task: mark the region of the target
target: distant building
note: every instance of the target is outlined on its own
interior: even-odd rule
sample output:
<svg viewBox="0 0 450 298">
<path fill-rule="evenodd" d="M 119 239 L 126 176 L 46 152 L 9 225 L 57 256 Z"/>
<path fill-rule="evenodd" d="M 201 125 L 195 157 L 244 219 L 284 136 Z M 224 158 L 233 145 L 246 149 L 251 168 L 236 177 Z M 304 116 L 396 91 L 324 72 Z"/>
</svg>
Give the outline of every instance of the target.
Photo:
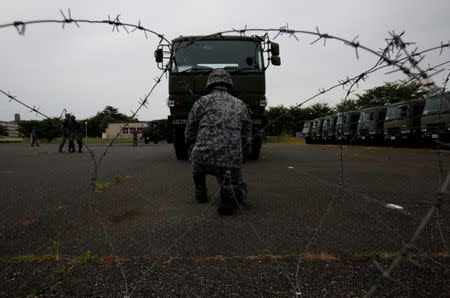
<svg viewBox="0 0 450 298">
<path fill-rule="evenodd" d="M 17 137 L 19 136 L 19 132 L 18 131 L 19 127 L 18 123 L 14 122 L 4 121 L 0 121 L 0 126 L 4 127 L 5 129 L 5 135 L 8 136 L 13 137 Z"/>
<path fill-rule="evenodd" d="M 133 123 L 129 123 L 125 128 L 125 123 L 112 123 L 108 124 L 106 131 L 102 133 L 102 138 L 105 139 L 110 139 L 116 137 L 117 133 L 119 138 L 132 138 L 134 130 L 138 132 L 139 139 L 141 137 L 144 129 L 148 124 L 144 122 L 135 122 Z"/>
<path fill-rule="evenodd" d="M 20 122 L 21 121 L 20 114 L 16 113 L 15 115 L 14 113 L 14 122 Z"/>
</svg>

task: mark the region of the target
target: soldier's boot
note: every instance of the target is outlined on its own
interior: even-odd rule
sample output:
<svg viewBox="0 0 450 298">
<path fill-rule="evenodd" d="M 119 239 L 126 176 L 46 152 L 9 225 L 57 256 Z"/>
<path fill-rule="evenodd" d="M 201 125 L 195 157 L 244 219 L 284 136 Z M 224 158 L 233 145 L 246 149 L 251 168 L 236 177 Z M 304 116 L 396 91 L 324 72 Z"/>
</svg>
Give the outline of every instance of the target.
<svg viewBox="0 0 450 298">
<path fill-rule="evenodd" d="M 221 200 L 220 204 L 217 210 L 220 215 L 232 215 L 236 206 L 236 201 L 234 192 L 232 186 L 228 185 L 223 185 L 220 190 L 220 194 Z"/>
<path fill-rule="evenodd" d="M 207 191 L 206 184 L 206 176 L 203 174 L 198 174 L 193 176 L 194 181 L 195 185 L 195 194 L 196 200 L 200 203 L 204 203 L 208 201 Z"/>
</svg>

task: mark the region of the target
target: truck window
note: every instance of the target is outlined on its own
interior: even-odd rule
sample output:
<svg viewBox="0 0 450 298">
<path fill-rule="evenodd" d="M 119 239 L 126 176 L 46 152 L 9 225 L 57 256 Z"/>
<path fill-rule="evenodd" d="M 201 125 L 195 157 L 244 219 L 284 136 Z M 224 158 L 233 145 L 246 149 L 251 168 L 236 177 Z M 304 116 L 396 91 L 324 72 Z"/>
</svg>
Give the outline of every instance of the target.
<svg viewBox="0 0 450 298">
<path fill-rule="evenodd" d="M 425 106 L 423 111 L 423 115 L 439 113 L 441 109 L 442 98 L 438 97 L 434 97 L 426 100 Z"/>
<path fill-rule="evenodd" d="M 414 116 L 421 115 L 422 115 L 423 111 L 423 106 L 418 104 L 416 105 L 414 105 L 413 108 L 413 114 Z"/>
<path fill-rule="evenodd" d="M 407 117 L 408 113 L 408 106 L 401 106 L 400 111 L 400 118 L 402 118 Z"/>
<path fill-rule="evenodd" d="M 171 67 L 171 72 L 196 71 L 208 71 L 217 68 L 224 68 L 230 71 L 234 70 L 243 69 L 251 71 L 262 71 L 263 69 L 261 44 L 257 42 L 244 40 L 198 40 L 194 41 L 186 41 L 175 43 L 173 47 L 174 57 Z"/>
</svg>

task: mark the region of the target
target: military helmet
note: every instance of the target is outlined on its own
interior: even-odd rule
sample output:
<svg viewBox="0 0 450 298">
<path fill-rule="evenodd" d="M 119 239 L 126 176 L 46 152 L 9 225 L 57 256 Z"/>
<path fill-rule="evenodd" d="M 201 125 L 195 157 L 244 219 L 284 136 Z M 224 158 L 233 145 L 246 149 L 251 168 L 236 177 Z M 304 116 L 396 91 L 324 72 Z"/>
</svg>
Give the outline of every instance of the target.
<svg viewBox="0 0 450 298">
<path fill-rule="evenodd" d="M 229 72 L 224 69 L 215 69 L 210 73 L 208 78 L 207 81 L 206 88 L 208 89 L 214 86 L 215 85 L 225 85 L 230 89 L 234 88 L 233 87 L 233 83 L 230 75 Z"/>
</svg>

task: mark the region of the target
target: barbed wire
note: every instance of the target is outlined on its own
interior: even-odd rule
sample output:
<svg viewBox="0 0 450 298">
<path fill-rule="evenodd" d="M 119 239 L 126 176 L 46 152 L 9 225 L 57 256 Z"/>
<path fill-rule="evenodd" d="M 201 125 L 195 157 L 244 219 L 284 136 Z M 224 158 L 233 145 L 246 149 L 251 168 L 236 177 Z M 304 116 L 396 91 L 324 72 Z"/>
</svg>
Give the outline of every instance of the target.
<svg viewBox="0 0 450 298">
<path fill-rule="evenodd" d="M 78 19 L 72 17 L 70 7 L 65 15 L 61 9 L 59 11 L 63 19 L 44 19 L 40 20 L 20 21 L 15 21 L 11 23 L 1 24 L 0 29 L 11 27 L 15 27 L 19 35 L 24 36 L 26 31 L 26 26 L 30 25 L 41 24 L 47 24 L 51 23 L 62 24 L 62 28 L 64 29 L 66 24 L 74 24 L 77 28 L 81 28 L 79 24 L 104 24 L 112 26 L 112 32 L 119 32 L 119 28 L 124 29 L 127 34 L 133 33 L 138 30 L 143 32 L 147 40 L 148 34 L 152 34 L 160 39 L 159 43 L 165 42 L 169 45 L 171 44 L 169 40 L 162 34 L 155 31 L 142 26 L 140 19 L 137 23 L 138 24 L 123 22 L 120 19 L 120 14 L 116 15 L 113 19 L 109 14 L 108 19 L 100 20 Z"/>
<path fill-rule="evenodd" d="M 369 74 L 389 66 L 396 68 L 411 79 L 418 81 L 422 86 L 432 89 L 438 88 L 430 78 L 443 71 L 436 69 L 448 63 L 448 61 L 434 67 L 421 68 L 420 64 L 424 58 L 423 53 L 434 50 L 440 50 L 440 55 L 444 49 L 449 48 L 449 43 L 443 43 L 439 46 L 420 52 L 416 49 L 408 52 L 407 47 L 414 43 L 404 42 L 402 38 L 405 32 L 398 34 L 391 32 L 385 48 L 377 51 L 360 44 L 357 36 L 351 40 L 344 39 L 327 33 L 322 33 L 316 26 L 316 31 L 297 30 L 291 29 L 287 25 L 276 29 L 250 29 L 246 27 L 242 29 L 233 29 L 212 34 L 204 37 L 219 36 L 235 33 L 245 36 L 247 32 L 265 32 L 263 34 L 276 33 L 274 39 L 286 35 L 300 41 L 300 35 L 307 35 L 317 37 L 309 44 L 314 44 L 321 40 L 326 44 L 327 40 L 337 40 L 354 49 L 357 59 L 359 59 L 359 49 L 369 52 L 379 57 L 378 62 L 368 70 L 352 78 L 347 78 L 326 89 L 319 89 L 318 93 L 294 106 L 300 107 L 307 102 L 338 87 L 344 87 L 349 86 L 345 98 L 349 96 L 354 87 L 358 87 L 358 83 L 367 79 Z M 24 36 L 28 25 L 44 23 L 60 23 L 64 29 L 66 24 L 73 24 L 78 27 L 80 23 L 112 25 L 112 32 L 119 32 L 120 27 L 128 33 L 138 30 L 143 31 L 146 37 L 150 33 L 160 38 L 159 43 L 166 42 L 170 47 L 170 42 L 161 34 L 143 27 L 139 20 L 138 25 L 120 22 L 119 15 L 112 19 L 108 15 L 108 20 L 95 20 L 73 19 L 69 8 L 67 16 L 61 10 L 62 20 L 45 20 L 21 21 L 0 25 L 0 29 L 8 27 L 15 27 L 19 35 Z M 435 202 L 429 210 L 409 242 L 405 244 L 387 270 L 382 269 L 380 265 L 376 264 L 382 272 L 382 278 L 391 278 L 391 274 L 394 269 L 414 246 L 414 243 L 421 234 L 433 215 L 438 215 L 438 211 L 447 195 L 448 185 L 450 181 L 450 172 L 436 197 Z M 92 179 L 92 189 L 90 193 L 90 200 L 94 194 L 98 172 L 98 168 L 119 136 L 121 131 L 130 124 L 129 120 L 108 144 L 97 162 L 94 155 L 86 146 L 90 153 L 94 164 L 94 173 Z M 334 199 L 331 199 L 318 225 L 318 228 L 308 243 L 302 255 L 298 257 L 296 280 L 297 284 L 296 291 L 300 294 L 299 279 L 299 266 L 304 254 L 318 235 L 324 220 L 329 213 Z M 143 107 L 147 107 L 149 97 L 168 70 L 170 63 L 168 63 L 159 77 L 157 77 L 154 84 L 149 93 L 145 95 L 143 100 L 139 100 L 139 107 L 131 114 L 133 119 Z M 175 240 L 151 266 L 148 271 L 152 270 L 165 254 L 179 241 L 187 235 L 192 227 L 189 227 Z M 39 115 L 49 118 L 39 111 L 40 108 L 32 107 L 19 100 L 8 92 L 0 90 L 8 98 L 26 107 Z M 105 238 L 116 257 L 115 249 L 102 221 L 100 213 L 96 213 Z M 125 296 L 132 296 L 138 284 L 129 292 L 126 275 L 118 259 L 119 266 L 125 283 Z M 344 184 L 344 166 L 341 141 L 340 159 L 341 165 L 340 183 L 345 189 L 350 189 L 348 185 Z M 242 213 L 246 218 L 251 229 L 262 243 L 266 245 L 245 212 L 237 201 Z M 379 286 L 379 281 L 377 280 L 366 295 L 369 296 L 373 295 Z M 258 133 L 278 121 L 282 115 L 257 132 Z M 442 91 L 446 88 L 450 74 L 446 77 Z M 202 214 L 209 208 L 211 201 L 204 210 Z M 95 207 L 89 204 L 96 212 Z M 431 70 L 436 72 L 430 74 Z"/>
</svg>

